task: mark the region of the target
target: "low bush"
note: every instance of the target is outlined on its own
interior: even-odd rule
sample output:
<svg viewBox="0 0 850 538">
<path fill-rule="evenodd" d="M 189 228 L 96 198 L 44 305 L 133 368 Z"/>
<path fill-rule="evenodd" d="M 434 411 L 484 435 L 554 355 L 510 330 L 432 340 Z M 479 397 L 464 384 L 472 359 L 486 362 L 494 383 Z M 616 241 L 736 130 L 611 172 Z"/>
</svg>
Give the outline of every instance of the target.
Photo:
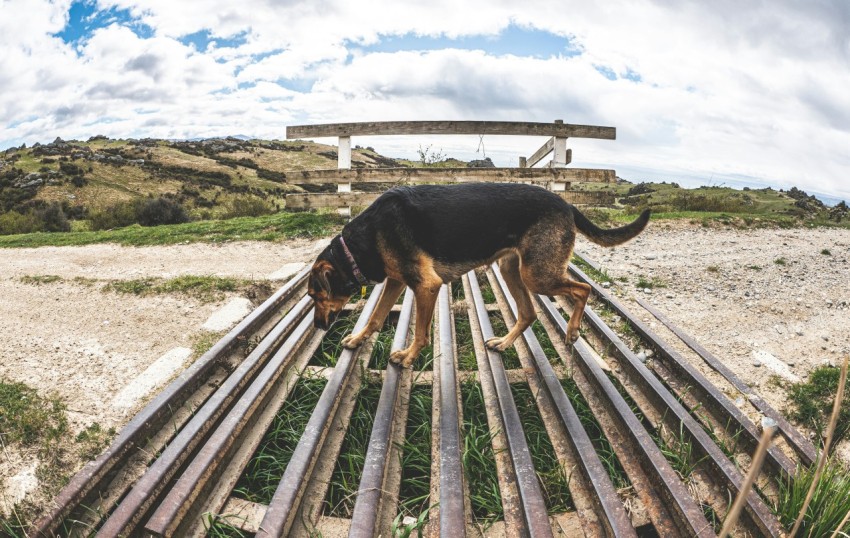
<svg viewBox="0 0 850 538">
<path fill-rule="evenodd" d="M 271 214 L 275 212 L 274 206 L 270 203 L 257 197 L 249 196 L 240 196 L 232 199 L 228 204 L 228 208 L 223 218 L 250 217 L 254 217 Z"/>
<path fill-rule="evenodd" d="M 167 198 L 160 197 L 158 198 L 147 198 L 118 203 L 103 209 L 90 211 L 89 215 L 90 229 L 95 231 L 119 228 L 137 224 L 144 226 L 155 226 L 165 224 L 178 224 L 188 222 L 190 217 L 179 203 Z"/>
</svg>

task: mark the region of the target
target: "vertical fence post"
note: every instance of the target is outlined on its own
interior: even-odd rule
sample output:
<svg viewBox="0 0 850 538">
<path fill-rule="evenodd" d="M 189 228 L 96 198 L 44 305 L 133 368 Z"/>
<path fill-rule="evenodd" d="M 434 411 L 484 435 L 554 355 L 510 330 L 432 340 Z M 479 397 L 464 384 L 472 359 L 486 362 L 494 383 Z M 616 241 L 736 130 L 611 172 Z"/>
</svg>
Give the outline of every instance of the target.
<svg viewBox="0 0 850 538">
<path fill-rule="evenodd" d="M 338 169 L 351 169 L 351 136 L 340 136 L 338 139 Z M 351 183 L 338 183 L 338 192 L 343 193 L 350 193 L 352 189 Z M 351 216 L 351 206 L 346 206 L 338 209 L 338 212 L 342 215 L 349 217 Z"/>
<path fill-rule="evenodd" d="M 556 137 L 554 139 L 553 158 L 550 164 L 551 168 L 565 168 L 570 161 L 568 153 L 572 153 L 567 148 L 567 137 Z M 555 191 L 566 191 L 566 182 L 554 182 L 550 182 L 550 190 Z M 559 124 L 563 124 L 563 119 L 556 119 L 554 123 Z"/>
</svg>

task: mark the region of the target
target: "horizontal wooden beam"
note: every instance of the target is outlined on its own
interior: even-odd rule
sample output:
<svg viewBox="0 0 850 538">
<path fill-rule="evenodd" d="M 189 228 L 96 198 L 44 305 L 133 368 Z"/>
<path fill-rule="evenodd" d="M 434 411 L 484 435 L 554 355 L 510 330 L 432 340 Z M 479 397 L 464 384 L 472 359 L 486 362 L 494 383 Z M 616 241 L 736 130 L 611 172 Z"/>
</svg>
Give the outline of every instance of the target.
<svg viewBox="0 0 850 538">
<path fill-rule="evenodd" d="M 377 183 L 490 182 L 556 181 L 561 182 L 579 182 L 583 181 L 612 182 L 616 180 L 615 170 L 570 168 L 360 168 L 358 169 L 331 169 L 287 172 L 286 182 L 292 184 L 370 183 Z"/>
<path fill-rule="evenodd" d="M 510 122 L 489 121 L 392 121 L 386 122 L 336 123 L 331 124 L 299 125 L 286 127 L 286 139 L 350 136 L 413 135 L 503 135 L 550 136 L 605 139 L 612 140 L 616 138 L 616 128 L 608 127 L 559 123 Z"/>
<path fill-rule="evenodd" d="M 333 207 L 364 207 L 369 205 L 382 194 L 380 193 L 371 193 L 354 192 L 350 193 L 299 193 L 286 195 L 286 209 L 313 209 Z M 577 205 L 610 205 L 614 199 L 613 193 L 607 192 L 581 191 L 571 191 L 567 190 L 556 193 L 568 202 Z"/>
</svg>

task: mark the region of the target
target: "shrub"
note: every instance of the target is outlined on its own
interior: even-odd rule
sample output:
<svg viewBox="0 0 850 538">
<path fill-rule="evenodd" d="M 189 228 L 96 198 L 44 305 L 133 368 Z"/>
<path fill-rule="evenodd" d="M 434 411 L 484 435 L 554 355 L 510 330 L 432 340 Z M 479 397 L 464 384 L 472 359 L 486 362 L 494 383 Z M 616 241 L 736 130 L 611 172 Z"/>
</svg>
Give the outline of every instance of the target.
<svg viewBox="0 0 850 538">
<path fill-rule="evenodd" d="M 60 171 L 64 174 L 70 176 L 82 176 L 85 172 L 83 168 L 77 165 L 67 162 L 60 162 L 59 165 Z"/>
<path fill-rule="evenodd" d="M 137 223 L 136 212 L 136 203 L 132 201 L 118 203 L 106 208 L 97 210 L 93 210 L 89 212 L 90 229 L 94 231 L 101 230 L 106 230 L 128 226 Z"/>
<path fill-rule="evenodd" d="M 267 201 L 251 196 L 240 196 L 232 199 L 228 205 L 228 209 L 224 216 L 225 218 L 246 217 L 253 217 L 275 213 L 275 208 Z"/>
<path fill-rule="evenodd" d="M 70 231 L 71 226 L 60 204 L 56 202 L 54 202 L 37 212 L 37 219 L 41 221 L 41 231 L 52 232 L 65 232 Z"/>
<path fill-rule="evenodd" d="M 35 232 L 40 229 L 38 220 L 32 212 L 23 214 L 16 211 L 10 211 L 0 215 L 0 235 L 22 234 Z"/>
<path fill-rule="evenodd" d="M 188 215 L 180 204 L 167 198 L 159 197 L 160 198 L 149 199 L 138 205 L 137 216 L 138 223 L 144 226 L 155 226 L 159 225 L 184 223 L 189 221 Z"/>
<path fill-rule="evenodd" d="M 745 212 L 747 204 L 742 200 L 728 197 L 710 196 L 684 192 L 678 194 L 672 199 L 671 204 L 676 211 L 695 211 L 718 212 Z"/>
</svg>

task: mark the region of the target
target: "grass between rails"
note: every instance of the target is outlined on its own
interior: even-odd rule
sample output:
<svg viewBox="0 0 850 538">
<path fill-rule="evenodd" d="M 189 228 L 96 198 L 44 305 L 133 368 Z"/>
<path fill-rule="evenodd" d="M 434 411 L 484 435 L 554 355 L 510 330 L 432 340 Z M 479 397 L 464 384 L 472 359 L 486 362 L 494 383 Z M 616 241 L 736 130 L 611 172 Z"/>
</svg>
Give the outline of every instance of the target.
<svg viewBox="0 0 850 538">
<path fill-rule="evenodd" d="M 462 459 L 465 476 L 469 487 L 470 499 L 473 516 L 477 523 L 486 527 L 496 520 L 503 519 L 504 515 L 498 481 L 492 442 L 496 432 L 488 429 L 483 393 L 480 384 L 472 382 L 461 383 L 461 394 L 463 413 L 463 450 Z"/>
<path fill-rule="evenodd" d="M 570 478 L 569 471 L 563 468 L 555 454 L 554 449 L 536 405 L 536 398 L 531 389 L 526 383 L 511 385 L 511 390 L 520 418 L 535 470 L 539 480 L 548 512 L 553 513 L 560 513 L 574 509 L 569 487 Z"/>
<path fill-rule="evenodd" d="M 326 380 L 302 377 L 296 384 L 276 416 L 234 489 L 234 495 L 250 501 L 268 505 L 271 500 L 305 428 L 326 384 Z"/>
<path fill-rule="evenodd" d="M 324 514 L 336 517 L 351 518 L 356 500 L 358 488 L 361 479 L 367 451 L 381 390 L 381 384 L 364 383 L 357 396 L 355 406 L 333 471 L 325 500 Z"/>
<path fill-rule="evenodd" d="M 400 515 L 418 518 L 426 514 L 422 522 L 427 521 L 427 515 L 430 491 L 432 423 L 431 425 L 433 398 L 430 386 L 413 386 L 409 398 L 407 424 L 404 441 L 400 447 L 402 454 L 402 474 L 399 499 Z"/>
<path fill-rule="evenodd" d="M 135 225 L 113 230 L 43 233 L 0 236 L 0 248 L 83 245 L 102 243 L 116 243 L 127 246 L 163 245 L 191 242 L 217 243 L 236 240 L 276 241 L 300 237 L 324 237 L 336 231 L 344 222 L 342 217 L 332 212 L 280 212 L 275 214 L 257 217 L 243 217 L 224 220 L 205 220 L 182 224 L 145 227 Z"/>
</svg>

